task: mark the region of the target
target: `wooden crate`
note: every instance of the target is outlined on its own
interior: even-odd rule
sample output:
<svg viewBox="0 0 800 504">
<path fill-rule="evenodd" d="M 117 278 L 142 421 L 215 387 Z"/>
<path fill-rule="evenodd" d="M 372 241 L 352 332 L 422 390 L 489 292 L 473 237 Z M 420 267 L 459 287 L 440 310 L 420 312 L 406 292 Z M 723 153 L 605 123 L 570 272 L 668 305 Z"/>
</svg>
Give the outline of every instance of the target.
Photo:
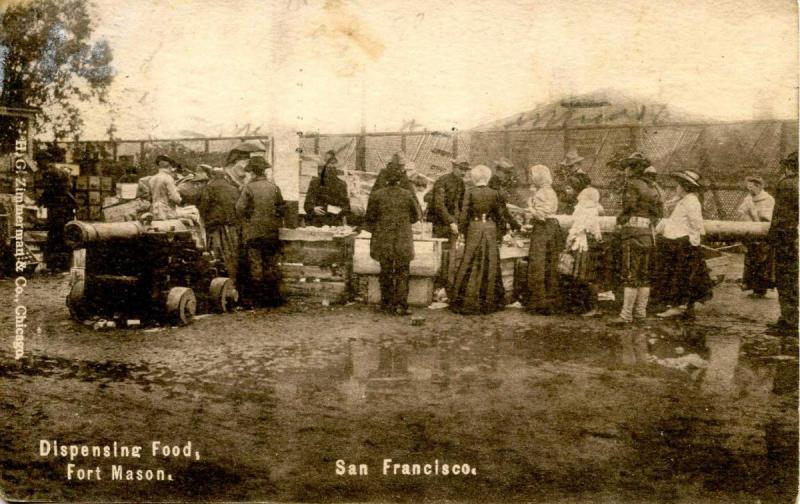
<svg viewBox="0 0 800 504">
<path fill-rule="evenodd" d="M 88 179 L 88 189 L 91 191 L 99 191 L 101 188 L 101 177 L 97 176 L 89 176 Z"/>
<path fill-rule="evenodd" d="M 88 192 L 88 200 L 90 205 L 101 205 L 102 201 L 101 195 L 100 191 L 97 191 L 93 190 Z"/>
<path fill-rule="evenodd" d="M 407 301 L 410 306 L 426 306 L 430 305 L 433 299 L 433 277 L 421 277 L 411 276 L 409 283 L 409 293 Z M 380 283 L 377 275 L 367 275 L 368 283 L 367 300 L 369 304 L 380 304 Z"/>
<path fill-rule="evenodd" d="M 100 181 L 100 190 L 104 192 L 112 192 L 113 188 L 113 180 L 111 177 L 103 176 Z"/>
<path fill-rule="evenodd" d="M 414 258 L 410 264 L 411 276 L 433 276 L 437 275 L 441 267 L 442 261 L 442 240 L 432 239 L 430 240 L 414 240 Z M 380 273 L 380 264 L 370 257 L 370 238 L 355 238 L 353 262 L 353 270 L 355 274 L 374 275 Z"/>
<path fill-rule="evenodd" d="M 87 176 L 78 176 L 76 179 L 75 185 L 75 189 L 78 191 L 85 191 L 89 189 L 89 177 Z"/>
<path fill-rule="evenodd" d="M 315 302 L 321 302 L 325 300 L 332 304 L 346 302 L 348 291 L 346 282 L 321 281 L 319 282 L 304 282 L 292 281 L 288 279 L 283 279 L 280 286 L 281 294 L 286 297 L 298 297 Z"/>
</svg>

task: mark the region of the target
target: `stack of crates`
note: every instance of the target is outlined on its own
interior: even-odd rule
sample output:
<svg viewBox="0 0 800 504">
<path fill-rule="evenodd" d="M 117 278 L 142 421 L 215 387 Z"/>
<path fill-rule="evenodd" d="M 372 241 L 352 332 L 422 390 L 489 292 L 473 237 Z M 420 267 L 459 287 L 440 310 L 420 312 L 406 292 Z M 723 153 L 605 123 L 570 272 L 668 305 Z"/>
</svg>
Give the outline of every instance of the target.
<svg viewBox="0 0 800 504">
<path fill-rule="evenodd" d="M 75 197 L 77 205 L 76 219 L 86 221 L 103 221 L 102 206 L 104 198 L 110 196 L 114 196 L 114 186 L 112 178 L 107 176 L 93 176 L 84 175 L 76 177 L 75 188 Z"/>
</svg>

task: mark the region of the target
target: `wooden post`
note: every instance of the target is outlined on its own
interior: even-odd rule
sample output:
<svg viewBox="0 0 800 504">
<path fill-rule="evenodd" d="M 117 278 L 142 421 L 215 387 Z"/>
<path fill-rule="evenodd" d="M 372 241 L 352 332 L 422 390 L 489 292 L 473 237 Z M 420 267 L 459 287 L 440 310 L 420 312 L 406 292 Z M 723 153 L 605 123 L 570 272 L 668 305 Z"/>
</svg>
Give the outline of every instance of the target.
<svg viewBox="0 0 800 504">
<path fill-rule="evenodd" d="M 405 153 L 406 151 L 406 134 L 401 134 L 401 151 Z"/>
<path fill-rule="evenodd" d="M 503 132 L 503 151 L 504 155 L 507 159 L 511 160 L 511 148 L 510 131 L 507 130 Z"/>
<path fill-rule="evenodd" d="M 315 154 L 319 154 L 319 145 L 320 139 L 319 134 L 316 134 L 314 137 L 314 152 Z"/>
<path fill-rule="evenodd" d="M 366 171 L 366 138 L 363 131 L 357 138 L 356 149 L 356 165 L 355 167 L 357 171 Z"/>
<path fill-rule="evenodd" d="M 210 143 L 208 139 L 205 139 L 204 142 L 204 153 L 207 154 L 210 152 Z"/>
<path fill-rule="evenodd" d="M 142 165 L 144 160 L 145 142 L 143 141 L 141 142 L 140 143 L 140 157 L 139 162 L 140 166 Z"/>
<path fill-rule="evenodd" d="M 452 150 L 453 158 L 456 159 L 458 158 L 459 150 L 458 133 L 456 130 L 453 134 L 453 143 Z"/>
</svg>

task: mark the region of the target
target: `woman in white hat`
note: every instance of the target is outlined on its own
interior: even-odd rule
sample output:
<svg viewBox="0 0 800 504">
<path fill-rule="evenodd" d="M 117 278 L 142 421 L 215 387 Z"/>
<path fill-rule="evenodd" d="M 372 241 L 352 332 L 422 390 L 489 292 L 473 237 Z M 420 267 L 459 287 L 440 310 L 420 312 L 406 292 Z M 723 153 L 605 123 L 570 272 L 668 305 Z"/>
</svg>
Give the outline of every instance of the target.
<svg viewBox="0 0 800 504">
<path fill-rule="evenodd" d="M 530 167 L 530 178 L 533 194 L 528 203 L 528 210 L 531 216 L 531 236 L 528 263 L 527 288 L 523 295 L 523 300 L 529 312 L 537 314 L 552 314 L 560 308 L 558 262 L 564 241 L 560 226 L 555 217 L 558 207 L 558 198 L 552 186 L 552 178 L 549 168 L 543 164 Z"/>
<path fill-rule="evenodd" d="M 693 317 L 693 304 L 711 299 L 713 284 L 700 247 L 702 237 L 705 233 L 701 202 L 698 195 L 703 189 L 700 175 L 692 170 L 686 170 L 669 174 L 677 182 L 676 193 L 678 201 L 669 218 L 661 221 L 656 230 L 661 236 L 658 243 L 657 271 L 654 277 L 653 290 L 654 297 L 670 307 L 656 316 L 663 318 L 679 316 Z"/>
</svg>

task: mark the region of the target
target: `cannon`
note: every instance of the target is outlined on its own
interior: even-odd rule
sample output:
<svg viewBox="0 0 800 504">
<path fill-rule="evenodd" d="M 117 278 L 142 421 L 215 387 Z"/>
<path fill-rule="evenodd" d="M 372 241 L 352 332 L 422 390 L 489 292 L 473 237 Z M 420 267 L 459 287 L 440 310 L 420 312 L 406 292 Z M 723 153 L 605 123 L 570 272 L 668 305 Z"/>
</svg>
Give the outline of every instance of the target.
<svg viewBox="0 0 800 504">
<path fill-rule="evenodd" d="M 238 298 L 233 281 L 225 276 L 224 264 L 203 249 L 198 226 L 187 218 L 144 223 L 136 221 L 120 222 L 96 222 L 70 221 L 65 227 L 65 241 L 74 250 L 85 249 L 85 268 L 83 277 L 72 284 L 66 303 L 73 318 L 80 320 L 93 316 L 138 318 L 144 321 L 166 321 L 177 324 L 188 324 L 197 312 L 223 312 L 231 310 Z"/>
</svg>

